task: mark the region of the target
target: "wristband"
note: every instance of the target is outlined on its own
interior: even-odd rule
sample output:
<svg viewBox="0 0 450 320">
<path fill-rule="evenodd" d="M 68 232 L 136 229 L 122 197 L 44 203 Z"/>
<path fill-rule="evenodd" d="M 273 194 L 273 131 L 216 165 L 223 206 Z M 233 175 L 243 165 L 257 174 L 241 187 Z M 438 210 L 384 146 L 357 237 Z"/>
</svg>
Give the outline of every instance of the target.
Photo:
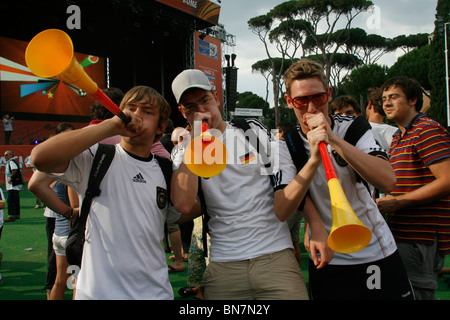
<svg viewBox="0 0 450 320">
<path fill-rule="evenodd" d="M 69 220 L 71 220 L 73 215 L 73 208 L 69 207 L 68 207 L 67 211 L 63 214 L 61 215 L 64 217 Z"/>
<path fill-rule="evenodd" d="M 115 115 L 117 116 L 124 122 L 125 126 L 129 123 L 131 122 L 131 118 L 126 115 L 122 112 L 119 113 Z"/>
</svg>

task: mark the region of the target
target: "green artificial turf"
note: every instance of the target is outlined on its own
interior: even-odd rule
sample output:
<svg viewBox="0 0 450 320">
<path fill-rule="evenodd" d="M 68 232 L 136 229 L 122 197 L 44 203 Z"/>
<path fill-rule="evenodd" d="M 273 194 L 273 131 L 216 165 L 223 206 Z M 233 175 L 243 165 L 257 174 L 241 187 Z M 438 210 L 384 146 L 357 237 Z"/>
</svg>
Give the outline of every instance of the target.
<svg viewBox="0 0 450 320">
<path fill-rule="evenodd" d="M 4 255 L 0 271 L 4 281 L 0 286 L 0 300 L 46 300 L 46 293 L 44 289 L 46 273 L 47 242 L 45 229 L 46 219 L 43 215 L 43 208 L 34 210 L 35 198 L 27 189 L 20 192 L 21 200 L 21 219 L 14 222 L 5 223 L 0 241 L 0 250 Z M 185 263 L 186 268 L 183 272 L 171 273 L 169 275 L 176 300 L 188 300 L 193 298 L 181 298 L 178 293 L 179 288 L 187 286 L 187 263 Z M 445 281 L 450 280 L 450 275 L 446 275 L 439 279 L 439 287 L 436 293 L 436 300 L 450 300 L 450 287 Z M 308 259 L 302 243 L 302 270 L 306 281 L 308 281 L 307 263 Z M 72 290 L 66 289 L 65 299 L 69 301 L 72 297 Z M 450 257 L 447 255 L 445 266 L 450 268 Z M 173 263 L 169 259 L 170 253 L 166 254 L 168 264 Z M 6 207 L 3 216 L 8 217 Z M 303 239 L 302 231 L 299 238 Z M 4 190 L 5 198 L 8 194 Z"/>
</svg>

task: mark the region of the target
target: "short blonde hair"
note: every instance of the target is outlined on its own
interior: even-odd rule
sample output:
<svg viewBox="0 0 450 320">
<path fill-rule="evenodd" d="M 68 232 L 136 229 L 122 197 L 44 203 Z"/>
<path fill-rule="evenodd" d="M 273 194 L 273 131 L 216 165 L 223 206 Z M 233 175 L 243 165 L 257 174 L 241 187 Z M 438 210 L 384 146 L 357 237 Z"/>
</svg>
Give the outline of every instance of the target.
<svg viewBox="0 0 450 320">
<path fill-rule="evenodd" d="M 121 111 L 127 104 L 141 101 L 147 99 L 150 104 L 154 105 L 159 107 L 159 124 L 161 127 L 163 123 L 166 123 L 170 116 L 171 112 L 171 108 L 169 103 L 154 89 L 150 87 L 146 86 L 136 86 L 126 92 L 120 104 Z M 154 138 L 156 142 L 162 135 L 161 133 Z"/>
<path fill-rule="evenodd" d="M 294 80 L 299 80 L 312 78 L 317 77 L 324 85 L 325 89 L 329 88 L 327 83 L 323 65 L 315 61 L 308 59 L 300 59 L 289 67 L 285 73 L 284 79 L 286 90 L 290 96 L 291 86 Z"/>
</svg>

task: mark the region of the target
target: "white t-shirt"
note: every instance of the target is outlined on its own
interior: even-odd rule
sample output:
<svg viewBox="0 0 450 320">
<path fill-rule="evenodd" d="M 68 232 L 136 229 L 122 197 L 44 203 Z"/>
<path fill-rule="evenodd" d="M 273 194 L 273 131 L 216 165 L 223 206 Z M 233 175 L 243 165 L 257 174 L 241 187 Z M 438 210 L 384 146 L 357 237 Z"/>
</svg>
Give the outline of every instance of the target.
<svg viewBox="0 0 450 320">
<path fill-rule="evenodd" d="M 48 218 L 55 218 L 59 215 L 52 210 L 46 206 L 44 209 L 44 213 L 43 215 Z"/>
<path fill-rule="evenodd" d="M 11 159 L 6 163 L 5 168 L 6 166 L 5 173 L 5 182 L 6 190 L 22 190 L 23 186 L 24 185 L 21 185 L 13 186 L 11 182 L 8 181 L 11 176 L 11 174 L 13 170 L 17 170 L 20 171 L 16 174 L 21 174 L 20 169 L 16 162 Z"/>
<path fill-rule="evenodd" d="M 100 186 L 101 194 L 93 200 L 86 227 L 86 239 L 80 272 L 77 279 L 76 292 L 76 299 L 173 299 L 173 291 L 169 281 L 166 257 L 161 243 L 164 236 L 164 224 L 167 218 L 168 222 L 175 222 L 181 216 L 171 207 L 160 201 L 164 196 L 168 197 L 166 183 L 160 167 L 155 157 L 149 162 L 136 159 L 125 152 L 121 146 L 116 144 L 116 154 Z M 66 172 L 62 175 L 57 175 L 60 180 L 70 186 L 80 194 L 80 205 L 85 193 L 92 163 L 98 145 L 95 145 L 72 160 Z"/>
<path fill-rule="evenodd" d="M 396 249 L 396 245 L 390 229 L 379 211 L 377 206 L 374 200 L 363 183 L 356 182 L 356 174 L 349 164 L 343 167 L 339 165 L 331 154 L 333 148 L 328 144 L 328 149 L 339 179 L 347 199 L 355 213 L 364 225 L 370 229 L 372 233 L 372 238 L 368 246 L 362 250 L 351 254 L 344 254 L 336 252 L 334 257 L 330 264 L 339 265 L 345 265 L 366 263 L 378 260 L 386 257 L 392 254 Z M 332 224 L 331 203 L 327 180 L 323 164 L 322 163 L 319 167 L 309 188 L 311 197 L 316 207 L 328 233 L 330 232 Z M 276 184 L 275 188 L 283 187 L 291 182 L 298 173 L 292 159 L 285 141 L 280 142 L 280 162 L 281 174 L 277 175 Z M 376 144 L 370 129 L 360 139 L 355 146 L 366 153 L 373 154 L 385 154 L 383 150 Z M 343 138 L 354 117 L 335 116 L 333 132 Z M 299 132 L 309 157 L 310 154 L 308 140 Z"/>
<path fill-rule="evenodd" d="M 387 124 L 381 124 L 369 122 L 372 128 L 373 135 L 375 139 L 386 152 L 389 152 L 390 147 L 392 140 L 393 135 L 399 130 L 398 128 Z"/>
<path fill-rule="evenodd" d="M 273 210 L 273 190 L 270 176 L 260 173 L 264 168 L 263 161 L 253 147 L 245 139 L 243 131 L 228 124 L 226 130 L 220 138 L 226 145 L 228 156 L 227 166 L 221 173 L 208 179 L 201 178 L 201 185 L 210 219 L 208 224 L 211 238 L 210 261 L 220 262 L 240 261 L 280 251 L 284 249 L 293 247 L 287 223 L 279 221 Z M 258 121 L 252 119 L 250 125 L 258 133 L 263 145 L 272 139 L 271 133 Z M 183 149 L 172 152 L 175 171 L 182 160 L 184 154 Z"/>
</svg>

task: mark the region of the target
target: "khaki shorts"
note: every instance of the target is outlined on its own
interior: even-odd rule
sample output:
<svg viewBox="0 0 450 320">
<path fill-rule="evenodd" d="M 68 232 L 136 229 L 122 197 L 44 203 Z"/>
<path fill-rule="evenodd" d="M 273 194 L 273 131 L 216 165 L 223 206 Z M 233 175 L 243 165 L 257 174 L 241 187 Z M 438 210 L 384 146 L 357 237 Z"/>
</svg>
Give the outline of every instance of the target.
<svg viewBox="0 0 450 320">
<path fill-rule="evenodd" d="M 308 295 L 303 276 L 298 264 L 291 249 L 287 249 L 271 254 L 267 254 L 257 258 L 242 261 L 230 262 L 210 262 L 206 269 L 204 276 L 205 296 L 205 300 L 308 300 Z"/>
<path fill-rule="evenodd" d="M 288 225 L 291 234 L 291 238 L 293 242 L 299 242 L 299 238 L 300 228 L 302 218 L 301 214 L 297 211 L 295 211 L 286 221 Z"/>
<path fill-rule="evenodd" d="M 168 223 L 167 226 L 167 231 L 169 234 L 174 232 L 180 230 L 179 228 L 179 224 L 175 223 Z"/>
</svg>

